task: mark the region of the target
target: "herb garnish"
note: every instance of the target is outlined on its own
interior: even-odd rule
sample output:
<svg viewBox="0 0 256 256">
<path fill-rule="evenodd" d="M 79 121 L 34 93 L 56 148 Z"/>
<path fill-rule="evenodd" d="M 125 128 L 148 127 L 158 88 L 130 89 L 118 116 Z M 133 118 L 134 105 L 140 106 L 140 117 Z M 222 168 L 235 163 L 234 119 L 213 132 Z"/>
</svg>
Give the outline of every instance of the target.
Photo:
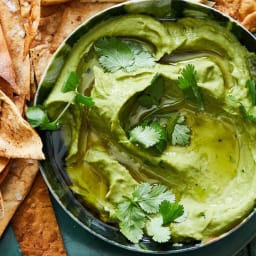
<svg viewBox="0 0 256 256">
<path fill-rule="evenodd" d="M 112 73 L 117 71 L 122 70 L 126 72 L 130 72 L 136 70 L 136 68 L 147 67 L 152 67 L 155 63 L 153 58 L 151 54 L 147 48 L 142 46 L 139 42 L 131 41 L 114 37 L 104 37 L 99 39 L 95 43 L 94 47 L 97 54 L 99 58 L 99 62 L 102 67 L 108 72 Z"/>
<path fill-rule="evenodd" d="M 130 131 L 130 141 L 133 142 L 137 143 L 136 142 L 140 144 L 146 148 L 148 148 L 153 146 L 159 142 L 161 137 L 161 131 L 160 129 L 156 129 L 156 127 L 148 125 L 142 125 L 136 127 Z"/>
<path fill-rule="evenodd" d="M 49 119 L 47 114 L 43 107 L 43 106 L 38 105 L 36 106 L 32 106 L 27 108 L 26 113 L 26 117 L 28 121 L 33 128 L 39 127 L 42 130 L 54 130 L 58 129 L 60 125 L 59 118 L 51 122 Z"/>
<path fill-rule="evenodd" d="M 157 115 L 153 121 L 146 121 L 130 130 L 129 135 L 129 140 L 133 143 L 137 143 L 146 149 L 153 148 L 157 150 L 157 152 L 162 153 L 165 149 L 168 143 L 174 146 L 178 145 L 181 146 L 185 146 L 189 145 L 191 136 L 191 129 L 185 123 L 185 117 L 178 112 L 174 112 L 165 117 L 158 116 Z"/>
<path fill-rule="evenodd" d="M 196 100 L 199 110 L 202 111 L 204 110 L 204 105 L 199 89 L 197 82 L 197 73 L 194 66 L 195 65 L 189 64 L 183 68 L 181 72 L 181 76 L 178 79 L 178 84 L 179 88 L 183 90 L 187 98 L 191 98 Z"/>
<path fill-rule="evenodd" d="M 173 146 L 178 145 L 182 146 L 186 146 L 190 143 L 191 131 L 190 127 L 184 124 L 181 124 L 184 122 L 180 122 L 180 119 L 178 119 L 176 125 L 175 123 L 174 129 L 172 133 L 171 142 Z"/>
<path fill-rule="evenodd" d="M 151 238 L 158 242 L 167 242 L 170 238 L 171 232 L 169 227 L 163 225 L 167 225 L 171 222 L 173 222 L 184 214 L 184 209 L 182 205 L 175 203 L 175 196 L 166 186 L 158 184 L 156 185 L 151 185 L 147 183 L 143 183 L 137 186 L 130 197 L 125 196 L 122 202 L 119 203 L 117 207 L 116 213 L 119 220 L 120 231 L 133 243 L 138 243 L 140 239 L 142 239 L 144 232 L 153 237 Z"/>
<path fill-rule="evenodd" d="M 46 111 L 45 111 L 44 107 L 39 105 L 30 107 L 27 108 L 26 112 L 26 116 L 28 121 L 31 125 L 33 128 L 38 127 L 43 130 L 55 130 L 59 128 L 60 126 L 60 120 L 63 115 L 69 107 L 71 104 L 73 102 L 77 104 L 81 104 L 83 105 L 90 106 L 94 105 L 93 99 L 90 97 L 85 96 L 80 93 L 79 93 L 77 89 L 80 83 L 80 79 L 76 73 L 71 71 L 68 75 L 66 80 L 61 89 L 62 92 L 65 93 L 69 92 L 73 93 L 73 97 L 70 98 L 70 100 L 58 116 L 54 121 L 50 121 Z"/>
</svg>

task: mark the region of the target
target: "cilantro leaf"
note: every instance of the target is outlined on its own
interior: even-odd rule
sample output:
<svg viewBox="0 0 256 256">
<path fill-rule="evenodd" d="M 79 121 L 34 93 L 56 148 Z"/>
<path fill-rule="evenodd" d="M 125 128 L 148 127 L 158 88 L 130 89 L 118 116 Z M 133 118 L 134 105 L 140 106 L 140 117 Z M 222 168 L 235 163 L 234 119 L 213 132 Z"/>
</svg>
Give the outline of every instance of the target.
<svg viewBox="0 0 256 256">
<path fill-rule="evenodd" d="M 161 215 L 159 215 L 160 211 L 160 205 L 162 205 L 162 202 L 175 203 L 175 197 L 173 193 L 169 191 L 167 187 L 161 184 L 153 185 L 146 183 L 142 183 L 137 186 L 130 197 L 124 196 L 122 201 L 117 205 L 116 215 L 119 220 L 119 225 L 121 233 L 134 243 L 138 243 L 143 236 L 145 228 L 148 235 L 152 236 L 155 241 L 160 242 L 167 242 L 170 238 L 170 232 L 169 227 L 162 227 L 163 219 Z M 177 218 L 179 214 L 176 213 Z"/>
<path fill-rule="evenodd" d="M 73 71 L 71 71 L 67 76 L 67 77 L 63 85 L 62 86 L 61 91 L 64 93 L 72 91 L 75 91 L 79 85 L 80 83 L 80 79 L 78 75 Z"/>
<path fill-rule="evenodd" d="M 114 37 L 105 37 L 98 39 L 95 43 L 94 47 L 97 54 L 99 58 L 99 62 L 102 67 L 108 72 L 115 72 L 119 70 L 122 70 L 126 72 L 130 72 L 135 70 L 136 68 L 145 67 L 152 67 L 155 63 L 153 57 L 147 49 L 137 42 L 130 41 L 124 40 Z"/>
<path fill-rule="evenodd" d="M 109 72 L 115 72 L 118 70 L 122 69 L 126 71 L 128 67 L 132 66 L 134 63 L 134 56 L 130 48 L 126 43 L 119 39 L 114 37 L 106 38 L 108 37 L 104 37 L 95 42 L 95 48 L 97 55 L 98 53 L 99 58 L 99 62 L 102 66 L 103 68 Z"/>
<path fill-rule="evenodd" d="M 68 73 L 67 77 L 63 85 L 62 84 L 61 92 L 66 93 L 71 92 L 73 93 L 73 97 L 71 97 L 69 102 L 66 105 L 58 116 L 54 121 L 50 121 L 47 114 L 46 110 L 41 106 L 40 105 L 36 106 L 28 107 L 26 111 L 26 116 L 28 121 L 31 125 L 34 128 L 38 127 L 42 130 L 57 130 L 60 126 L 60 120 L 71 104 L 74 100 L 74 103 L 89 106 L 93 106 L 94 102 L 92 98 L 83 95 L 77 91 L 77 87 L 79 86 L 80 80 L 79 76 L 74 72 L 73 71 L 69 73 Z"/>
<path fill-rule="evenodd" d="M 54 130 L 58 129 L 60 124 L 58 119 L 51 123 L 48 117 L 47 114 L 43 109 L 43 107 L 38 105 L 39 106 L 32 106 L 27 108 L 26 113 L 26 117 L 28 121 L 33 128 L 39 127 L 43 130 Z"/>
<path fill-rule="evenodd" d="M 181 89 L 185 91 L 191 88 L 193 83 L 196 83 L 196 72 L 194 66 L 191 64 L 189 64 L 183 68 L 181 72 L 181 76 L 178 79 L 178 84 L 180 88 Z"/>
<path fill-rule="evenodd" d="M 175 124 L 176 126 L 177 121 L 180 117 L 180 114 L 177 112 L 176 112 L 172 114 L 167 118 L 169 119 L 166 119 L 166 128 L 167 138 L 171 143 L 172 139 L 172 135 L 174 130 Z"/>
<path fill-rule="evenodd" d="M 129 46 L 134 55 L 134 69 L 136 69 L 138 67 L 151 67 L 155 65 L 155 61 L 150 52 L 144 47 L 139 43 L 135 41 L 129 41 L 127 40 L 126 42 Z"/>
<path fill-rule="evenodd" d="M 158 122 L 155 121 L 151 123 L 150 126 L 154 129 L 159 132 L 160 136 L 159 140 L 154 146 L 156 150 L 160 153 L 161 153 L 165 150 L 167 143 L 167 137 L 166 128 L 160 125 Z"/>
<path fill-rule="evenodd" d="M 145 215 L 143 211 L 139 208 L 137 206 L 130 198 L 125 198 L 125 200 L 119 204 L 117 209 L 116 214 L 119 220 L 122 222 L 126 223 L 127 226 L 131 226 L 136 225 L 141 228 L 143 228 L 145 223 Z"/>
<path fill-rule="evenodd" d="M 145 214 L 142 209 L 138 208 L 133 199 L 134 198 L 124 197 L 124 201 L 118 204 L 118 206 L 116 212 L 117 217 L 120 221 L 119 225 L 121 233 L 127 237 L 130 241 L 137 244 L 142 237 L 143 235 L 143 229 L 145 225 Z"/>
<path fill-rule="evenodd" d="M 41 125 L 42 123 L 46 123 L 50 121 L 49 120 L 48 117 L 43 109 L 43 107 L 38 105 L 39 106 L 36 106 L 28 107 L 26 112 L 26 116 L 32 127 L 34 128 Z"/>
<path fill-rule="evenodd" d="M 184 124 L 185 120 L 185 116 L 181 114 L 178 112 L 174 112 L 169 115 L 165 118 L 166 136 L 168 142 L 174 146 L 177 145 L 182 146 L 186 146 L 190 143 L 191 135 L 191 130 L 188 126 Z"/>
<path fill-rule="evenodd" d="M 181 76 L 178 79 L 178 85 L 184 92 L 188 98 L 193 98 L 196 100 L 198 108 L 202 111 L 204 110 L 204 106 L 203 102 L 199 89 L 197 82 L 197 73 L 194 66 L 195 65 L 189 64 L 183 68 L 181 72 Z"/>
<path fill-rule="evenodd" d="M 177 123 L 174 127 L 174 129 L 172 135 L 172 144 L 173 146 L 177 145 L 182 146 L 187 146 L 190 142 L 191 134 L 191 130 L 187 125 L 179 124 Z"/>
<path fill-rule="evenodd" d="M 142 48 L 141 48 L 140 52 L 137 52 L 137 53 L 133 51 L 134 54 L 135 68 L 137 67 L 141 68 L 146 67 L 153 67 L 155 65 L 155 61 L 150 52 Z"/>
<path fill-rule="evenodd" d="M 72 92 L 74 93 L 74 99 L 75 103 L 89 106 L 93 106 L 94 104 L 94 102 L 92 98 L 91 97 L 85 96 L 78 92 L 77 89 L 80 83 L 80 77 L 76 74 L 78 73 L 71 71 L 67 76 L 66 80 L 61 89 L 61 90 L 63 93 Z"/>
<path fill-rule="evenodd" d="M 166 186 L 160 184 L 152 186 L 146 183 L 141 183 L 135 190 L 133 194 L 133 196 L 136 200 L 142 209 L 147 213 L 156 213 L 158 212 L 160 203 L 164 200 L 168 200 L 170 202 L 174 202 L 175 198 L 174 194 L 170 191 L 168 189 Z"/>
<path fill-rule="evenodd" d="M 162 153 L 165 149 L 168 143 L 174 146 L 178 145 L 181 146 L 185 146 L 189 145 L 191 137 L 191 128 L 184 124 L 185 120 L 184 116 L 177 112 L 173 112 L 167 116 L 160 115 L 155 117 L 151 119 L 156 121 L 145 120 L 142 124 L 135 127 L 129 132 L 129 140 L 133 143 L 138 143 L 146 149 L 150 148 L 153 149 L 159 153 Z"/>
<path fill-rule="evenodd" d="M 129 240 L 133 243 L 137 243 L 142 239 L 143 235 L 143 229 L 137 226 L 138 225 L 127 226 L 125 222 L 121 222 L 119 225 L 121 233 Z"/>
<path fill-rule="evenodd" d="M 79 93 L 76 93 L 75 98 L 75 103 L 84 105 L 89 106 L 93 106 L 95 104 L 92 98 L 91 97 L 85 96 Z"/>
<path fill-rule="evenodd" d="M 153 146 L 159 142 L 161 137 L 160 131 L 154 128 L 155 127 L 147 126 L 137 126 L 131 130 L 129 134 L 130 136 L 130 141 L 134 143 L 138 143 L 142 145 L 143 147 L 148 148 Z"/>
<path fill-rule="evenodd" d="M 161 243 L 166 242 L 169 240 L 170 240 L 171 234 L 170 228 L 169 227 L 165 227 L 162 225 L 163 223 L 161 216 L 157 216 L 150 218 L 150 219 L 146 224 L 146 230 L 148 235 L 151 236 L 154 241 Z"/>
<path fill-rule="evenodd" d="M 169 224 L 169 223 L 174 221 L 178 218 L 182 216 L 184 213 L 184 208 L 183 206 L 176 203 L 169 203 L 171 202 L 164 200 L 166 201 L 162 201 L 159 207 L 159 211 L 162 216 L 163 220 L 163 225 Z"/>
<path fill-rule="evenodd" d="M 251 99 L 252 105 L 255 106 L 256 104 L 256 81 L 250 80 L 249 79 L 246 83 L 246 85 L 248 88 L 248 93 Z"/>
</svg>

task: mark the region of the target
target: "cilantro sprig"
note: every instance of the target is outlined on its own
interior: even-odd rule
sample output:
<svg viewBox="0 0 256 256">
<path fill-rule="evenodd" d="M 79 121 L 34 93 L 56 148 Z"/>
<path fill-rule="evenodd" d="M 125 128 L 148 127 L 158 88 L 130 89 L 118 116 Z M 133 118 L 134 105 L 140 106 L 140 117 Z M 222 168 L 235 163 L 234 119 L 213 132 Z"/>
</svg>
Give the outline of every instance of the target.
<svg viewBox="0 0 256 256">
<path fill-rule="evenodd" d="M 165 242 L 169 240 L 171 236 L 170 228 L 167 225 L 172 222 L 174 222 L 184 214 L 184 209 L 182 205 L 175 203 L 175 196 L 166 186 L 159 184 L 155 185 L 151 185 L 147 183 L 142 183 L 137 186 L 130 197 L 123 197 L 123 201 L 118 204 L 116 211 L 117 218 L 119 219 L 119 225 L 121 233 L 133 243 L 138 243 L 142 238 L 144 234 L 151 236 L 157 242 Z"/>
<path fill-rule="evenodd" d="M 74 95 L 70 98 L 70 100 L 66 105 L 58 116 L 55 120 L 51 121 L 50 120 L 43 106 L 40 105 L 28 107 L 26 111 L 26 116 L 28 121 L 31 125 L 34 128 L 38 127 L 42 130 L 55 130 L 59 128 L 60 126 L 60 120 L 69 107 L 73 102 L 76 104 L 81 104 L 87 106 L 93 106 L 94 102 L 92 98 L 90 97 L 85 96 L 78 92 L 78 87 L 80 83 L 80 79 L 78 75 L 74 72 L 70 72 L 67 76 L 67 78 L 61 89 L 61 91 L 64 93 L 70 92 Z"/>
<path fill-rule="evenodd" d="M 153 148 L 159 153 L 163 152 L 168 144 L 175 146 L 188 146 L 190 142 L 191 138 L 191 128 L 185 124 L 185 117 L 177 112 L 175 112 L 168 115 L 158 116 L 154 116 L 153 121 L 149 120 L 144 121 L 143 123 L 132 128 L 129 133 L 129 139 L 132 143 L 137 144 L 141 146 L 145 149 Z"/>
<path fill-rule="evenodd" d="M 198 109 L 201 111 L 205 110 L 204 109 L 204 105 L 203 101 L 197 82 L 197 73 L 194 66 L 195 65 L 189 64 L 183 68 L 181 72 L 181 76 L 178 79 L 178 84 L 179 88 L 183 90 L 187 98 L 194 99 L 197 103 Z"/>
<path fill-rule="evenodd" d="M 153 57 L 149 50 L 140 43 L 135 41 L 127 40 L 115 37 L 102 37 L 95 42 L 94 46 L 100 65 L 108 72 L 114 73 L 119 70 L 122 70 L 126 72 L 132 72 L 138 68 L 145 67 L 151 67 L 155 65 L 155 62 Z"/>
</svg>

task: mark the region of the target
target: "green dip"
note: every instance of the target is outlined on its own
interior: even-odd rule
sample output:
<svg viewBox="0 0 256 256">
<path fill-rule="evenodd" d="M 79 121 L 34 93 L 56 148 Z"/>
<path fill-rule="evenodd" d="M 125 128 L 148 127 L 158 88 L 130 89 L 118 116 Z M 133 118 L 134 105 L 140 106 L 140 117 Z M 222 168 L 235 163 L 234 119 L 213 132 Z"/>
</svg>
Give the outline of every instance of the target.
<svg viewBox="0 0 256 256">
<path fill-rule="evenodd" d="M 246 117 L 241 109 L 242 104 L 246 110 L 252 105 L 246 82 L 253 79 L 249 68 L 248 59 L 256 56 L 247 51 L 227 29 L 210 20 L 186 17 L 174 22 L 169 21 L 161 22 L 149 16 L 128 14 L 101 22 L 80 38 L 73 48 L 51 92 L 44 103 L 51 118 L 55 117 L 70 100 L 71 93 L 61 93 L 61 87 L 70 71 L 75 71 L 81 78 L 79 91 L 93 98 L 95 105 L 89 108 L 73 104 L 63 118 L 63 135 L 68 151 L 66 158 L 67 171 L 73 183 L 71 188 L 88 207 L 105 222 L 116 223 L 115 208 L 125 195 L 130 195 L 137 184 L 142 182 L 166 184 L 174 193 L 178 202 L 184 206 L 187 216 L 185 222 L 171 224 L 172 237 L 174 241 L 185 241 L 193 239 L 206 241 L 225 232 L 241 221 L 254 208 L 256 196 L 256 167 L 255 163 L 256 149 L 254 139 L 256 135 L 256 125 Z M 162 153 L 158 154 L 142 149 L 128 139 L 128 129 L 137 122 L 136 116 L 142 113 L 143 109 L 139 111 L 136 96 L 148 88 L 156 73 L 164 78 L 165 97 L 162 101 L 170 102 L 165 112 L 178 111 L 186 118 L 186 123 L 192 130 L 191 140 L 188 146 L 168 145 Z M 100 65 L 94 49 L 94 41 L 106 36 L 135 40 L 149 48 L 156 62 L 154 66 L 147 68 L 142 67 L 130 72 L 119 70 L 113 73 L 107 72 Z M 176 84 L 182 69 L 191 63 L 197 71 L 198 83 L 205 107 L 205 111 L 199 111 L 195 104 L 185 99 L 183 93 Z M 168 64 L 162 58 L 167 55 L 172 57 Z"/>
</svg>

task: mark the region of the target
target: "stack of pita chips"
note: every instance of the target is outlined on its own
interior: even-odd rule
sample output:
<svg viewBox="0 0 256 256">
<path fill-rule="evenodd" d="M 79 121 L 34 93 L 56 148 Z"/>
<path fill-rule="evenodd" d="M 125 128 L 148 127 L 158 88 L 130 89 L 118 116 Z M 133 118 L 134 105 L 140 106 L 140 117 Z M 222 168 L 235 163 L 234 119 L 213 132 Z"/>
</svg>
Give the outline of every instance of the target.
<svg viewBox="0 0 256 256">
<path fill-rule="evenodd" d="M 44 250 L 49 252 L 49 255 L 65 255 L 64 248 L 48 192 L 47 188 L 38 172 L 38 160 L 44 159 L 44 155 L 42 151 L 42 143 L 40 137 L 24 118 L 24 114 L 27 102 L 32 101 L 35 92 L 34 81 L 34 74 L 30 56 L 30 48 L 34 38 L 37 34 L 40 17 L 40 1 L 30 1 L 4 0 L 0 2 L 0 238 L 7 226 L 12 219 L 16 234 L 20 242 L 22 233 L 27 241 L 39 231 L 52 239 L 43 238 L 50 249 Z M 34 243 L 30 243 L 30 249 L 21 248 L 24 255 L 43 255 L 42 250 L 36 250 Z M 46 234 L 40 227 L 42 213 L 45 218 L 45 226 L 48 226 Z M 33 227 L 37 227 L 32 232 L 23 233 L 30 230 L 23 228 L 29 226 L 34 219 Z M 42 244 L 38 238 L 37 242 L 41 248 Z M 23 213 L 28 213 L 24 217 Z M 37 219 L 32 217 L 37 215 Z"/>
<path fill-rule="evenodd" d="M 31 100 L 30 79 L 30 62 L 28 53 L 25 54 L 25 31 L 18 1 L 0 1 L 0 237 L 13 215 L 29 191 L 35 177 L 38 171 L 38 164 L 37 160 L 44 159 L 44 155 L 42 151 L 42 142 L 36 131 L 32 129 L 28 122 L 24 118 L 24 113 L 27 101 Z"/>
</svg>

